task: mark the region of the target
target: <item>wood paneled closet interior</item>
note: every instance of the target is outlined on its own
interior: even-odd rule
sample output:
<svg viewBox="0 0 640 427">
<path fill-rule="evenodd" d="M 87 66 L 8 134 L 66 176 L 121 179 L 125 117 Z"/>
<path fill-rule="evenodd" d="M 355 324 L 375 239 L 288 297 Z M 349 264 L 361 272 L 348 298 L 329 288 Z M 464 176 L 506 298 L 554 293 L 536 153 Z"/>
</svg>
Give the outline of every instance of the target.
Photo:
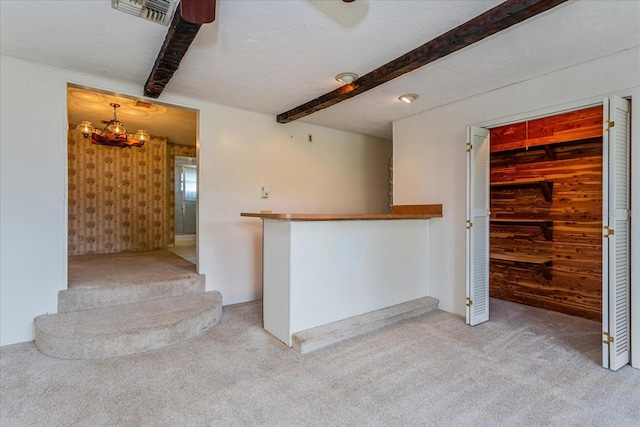
<svg viewBox="0 0 640 427">
<path fill-rule="evenodd" d="M 602 287 L 603 113 L 602 105 L 589 108 L 490 129 L 490 296 L 502 299 L 600 321 L 602 313 Z"/>
</svg>

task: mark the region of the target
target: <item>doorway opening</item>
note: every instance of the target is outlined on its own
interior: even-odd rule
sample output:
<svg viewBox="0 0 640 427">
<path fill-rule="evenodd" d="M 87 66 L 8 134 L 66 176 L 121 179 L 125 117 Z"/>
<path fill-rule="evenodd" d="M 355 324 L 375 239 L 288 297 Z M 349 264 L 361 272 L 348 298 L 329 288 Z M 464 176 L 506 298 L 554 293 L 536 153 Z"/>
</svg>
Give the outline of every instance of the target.
<svg viewBox="0 0 640 427">
<path fill-rule="evenodd" d="M 68 162 L 68 256 L 111 254 L 125 252 L 136 253 L 145 251 L 164 250 L 175 245 L 174 176 L 175 158 L 189 157 L 196 168 L 197 111 L 186 109 L 69 84 L 67 90 L 68 138 L 67 144 Z M 124 135 L 140 134 L 143 129 L 149 137 L 142 146 L 104 146 L 83 126 L 83 122 L 90 122 L 98 135 L 114 113 L 113 105 L 117 105 L 117 121 L 126 128 Z M 196 263 L 197 226 L 195 214 L 187 225 L 192 236 L 193 248 L 189 261 Z M 197 194 L 197 179 L 189 184 L 190 191 Z M 189 210 L 196 213 L 197 201 L 189 202 Z"/>
<path fill-rule="evenodd" d="M 605 98 L 603 105 L 492 129 L 470 127 L 468 143 L 467 282 L 467 324 L 474 325 L 489 320 L 489 295 L 525 304 L 602 321 L 602 366 L 615 370 L 630 362 L 631 289 L 629 232 L 630 214 L 630 101 L 617 97 Z"/>
<path fill-rule="evenodd" d="M 172 178 L 173 182 L 173 196 L 174 238 L 173 245 L 169 245 L 168 249 L 172 252 L 186 259 L 195 263 L 196 252 L 197 210 L 197 163 L 195 157 L 175 156 L 173 161 L 174 165 Z"/>
<path fill-rule="evenodd" d="M 602 105 L 590 108 L 502 126 L 490 129 L 490 233 L 489 293 L 491 297 L 559 312 L 602 322 L 602 246 L 603 158 Z"/>
</svg>

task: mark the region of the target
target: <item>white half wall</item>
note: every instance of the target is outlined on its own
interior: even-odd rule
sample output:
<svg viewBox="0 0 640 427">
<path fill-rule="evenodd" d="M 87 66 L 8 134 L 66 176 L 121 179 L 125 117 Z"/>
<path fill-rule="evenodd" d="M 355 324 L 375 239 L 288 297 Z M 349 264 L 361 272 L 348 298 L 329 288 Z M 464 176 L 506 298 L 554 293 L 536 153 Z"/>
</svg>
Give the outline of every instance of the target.
<svg viewBox="0 0 640 427">
<path fill-rule="evenodd" d="M 263 306 L 264 329 L 289 346 L 293 345 L 291 334 L 428 296 L 428 238 L 429 223 L 438 219 L 434 218 L 429 220 L 359 220 L 289 221 L 270 219 L 264 219 L 264 293 Z"/>
<path fill-rule="evenodd" d="M 430 229 L 430 296 L 440 299 L 439 309 L 465 315 L 465 292 L 466 138 L 466 125 L 489 127 L 570 109 L 602 103 L 603 97 L 613 95 L 632 97 L 632 162 L 634 171 L 632 179 L 632 254 L 640 254 L 640 174 L 637 170 L 640 162 L 640 60 L 640 48 L 634 48 L 506 87 L 465 99 L 394 122 L 394 204 L 443 203 L 443 216 L 442 220 L 433 223 Z M 636 261 L 632 268 L 632 309 L 636 316 L 632 320 L 633 352 L 640 355 L 640 266 Z M 640 366 L 640 361 L 636 356 L 634 366 Z M 428 88 L 423 88 L 424 95 L 428 94 Z M 635 262 L 637 255 L 632 255 Z"/>
<path fill-rule="evenodd" d="M 206 276 L 207 289 L 221 291 L 225 305 L 252 300 L 261 297 L 262 269 L 260 221 L 240 217 L 240 212 L 266 210 L 306 213 L 371 213 L 388 212 L 388 162 L 392 152 L 390 141 L 297 122 L 285 125 L 276 124 L 274 117 L 164 93 L 159 101 L 199 111 L 198 165 L 199 180 L 198 235 L 198 271 Z M 33 340 L 33 320 L 36 316 L 57 311 L 57 292 L 67 287 L 67 234 L 66 87 L 70 83 L 126 95 L 142 97 L 142 88 L 5 56 L 0 61 L 1 118 L 0 269 L 0 345 Z M 264 185 L 270 186 L 271 198 L 261 199 L 259 188 Z M 313 143 L 307 143 L 307 134 L 313 134 Z"/>
<path fill-rule="evenodd" d="M 307 221 L 294 221 L 291 226 L 290 297 L 291 329 L 290 334 L 428 296 L 429 292 L 428 274 L 429 266 L 428 256 L 429 226 L 432 220 Z"/>
</svg>

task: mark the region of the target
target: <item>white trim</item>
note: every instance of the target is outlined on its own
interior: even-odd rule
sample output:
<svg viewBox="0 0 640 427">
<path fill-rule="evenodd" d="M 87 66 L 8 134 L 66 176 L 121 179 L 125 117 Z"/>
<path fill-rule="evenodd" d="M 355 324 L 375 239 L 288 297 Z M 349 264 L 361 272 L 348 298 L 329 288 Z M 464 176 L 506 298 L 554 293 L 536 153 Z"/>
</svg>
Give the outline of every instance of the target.
<svg viewBox="0 0 640 427">
<path fill-rule="evenodd" d="M 196 234 L 175 234 L 174 237 L 175 246 L 191 246 L 195 244 L 196 244 L 197 240 L 196 238 Z"/>
<path fill-rule="evenodd" d="M 631 183 L 631 254 L 630 259 L 640 259 L 640 86 L 626 93 L 627 97 L 631 97 Z M 631 320 L 630 324 L 631 332 L 631 366 L 640 370 L 640 265 L 635 265 L 631 262 L 630 269 L 631 267 L 631 302 L 630 306 Z M 635 165 L 636 174 L 634 176 L 634 163 Z"/>
<path fill-rule="evenodd" d="M 63 125 L 61 130 L 62 136 L 61 140 L 63 145 L 62 149 L 64 154 L 62 157 L 64 175 L 63 180 L 64 184 L 63 199 L 64 213 L 62 216 L 62 228 L 64 235 L 61 258 L 62 266 L 62 277 L 63 281 L 62 286 L 62 290 L 67 290 L 69 281 L 68 276 L 68 243 L 69 239 L 68 228 L 68 217 L 69 197 L 68 193 L 69 177 L 68 146 L 69 135 L 68 104 L 68 82 L 62 78 L 61 90 L 65 99 L 61 122 Z"/>
<path fill-rule="evenodd" d="M 532 120 L 544 117 L 561 114 L 567 112 L 583 109 L 595 106 L 602 105 L 604 97 L 619 96 L 627 99 L 637 95 L 637 88 L 628 88 L 623 90 L 602 94 L 579 100 L 556 105 L 507 116 L 470 124 L 469 125 L 487 128 L 492 128 L 527 120 Z"/>
<path fill-rule="evenodd" d="M 196 152 L 195 156 L 196 160 L 196 190 L 197 194 L 196 201 L 196 257 L 195 261 L 196 266 L 196 270 L 199 274 L 203 274 L 201 270 L 200 253 L 201 243 L 202 245 L 201 237 L 202 239 L 201 232 L 202 228 L 200 222 L 200 218 L 202 218 L 200 210 L 201 189 L 202 175 L 200 160 L 200 132 L 201 128 L 200 117 L 200 109 L 195 110 L 196 116 L 196 131 L 195 146 Z M 211 285 L 207 290 L 214 289 Z"/>
</svg>

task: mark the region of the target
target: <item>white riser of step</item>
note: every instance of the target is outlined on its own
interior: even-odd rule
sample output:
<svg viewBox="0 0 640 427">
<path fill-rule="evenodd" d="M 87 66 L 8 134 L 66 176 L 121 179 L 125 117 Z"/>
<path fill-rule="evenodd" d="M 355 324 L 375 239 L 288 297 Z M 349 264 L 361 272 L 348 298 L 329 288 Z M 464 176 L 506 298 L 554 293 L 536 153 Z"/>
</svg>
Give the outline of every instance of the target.
<svg viewBox="0 0 640 427">
<path fill-rule="evenodd" d="M 145 283 L 121 283 L 114 285 L 104 285 L 92 287 L 88 286 L 80 286 L 60 291 L 58 295 L 58 312 L 62 313 L 130 303 L 140 301 L 184 295 L 195 293 L 201 293 L 205 291 L 205 275 L 193 275 L 188 277 L 176 278 L 162 281 Z"/>
<path fill-rule="evenodd" d="M 317 327 L 297 332 L 292 335 L 292 348 L 302 353 L 306 353 L 361 335 L 372 332 L 410 318 L 426 314 L 438 309 L 439 300 L 431 297 L 424 297 L 403 303 Z"/>
<path fill-rule="evenodd" d="M 54 357 L 69 359 L 99 359 L 138 353 L 160 348 L 194 337 L 218 323 L 222 314 L 222 295 L 216 291 L 145 301 L 128 304 L 71 312 L 39 316 L 35 320 L 35 345 L 42 353 Z"/>
</svg>

